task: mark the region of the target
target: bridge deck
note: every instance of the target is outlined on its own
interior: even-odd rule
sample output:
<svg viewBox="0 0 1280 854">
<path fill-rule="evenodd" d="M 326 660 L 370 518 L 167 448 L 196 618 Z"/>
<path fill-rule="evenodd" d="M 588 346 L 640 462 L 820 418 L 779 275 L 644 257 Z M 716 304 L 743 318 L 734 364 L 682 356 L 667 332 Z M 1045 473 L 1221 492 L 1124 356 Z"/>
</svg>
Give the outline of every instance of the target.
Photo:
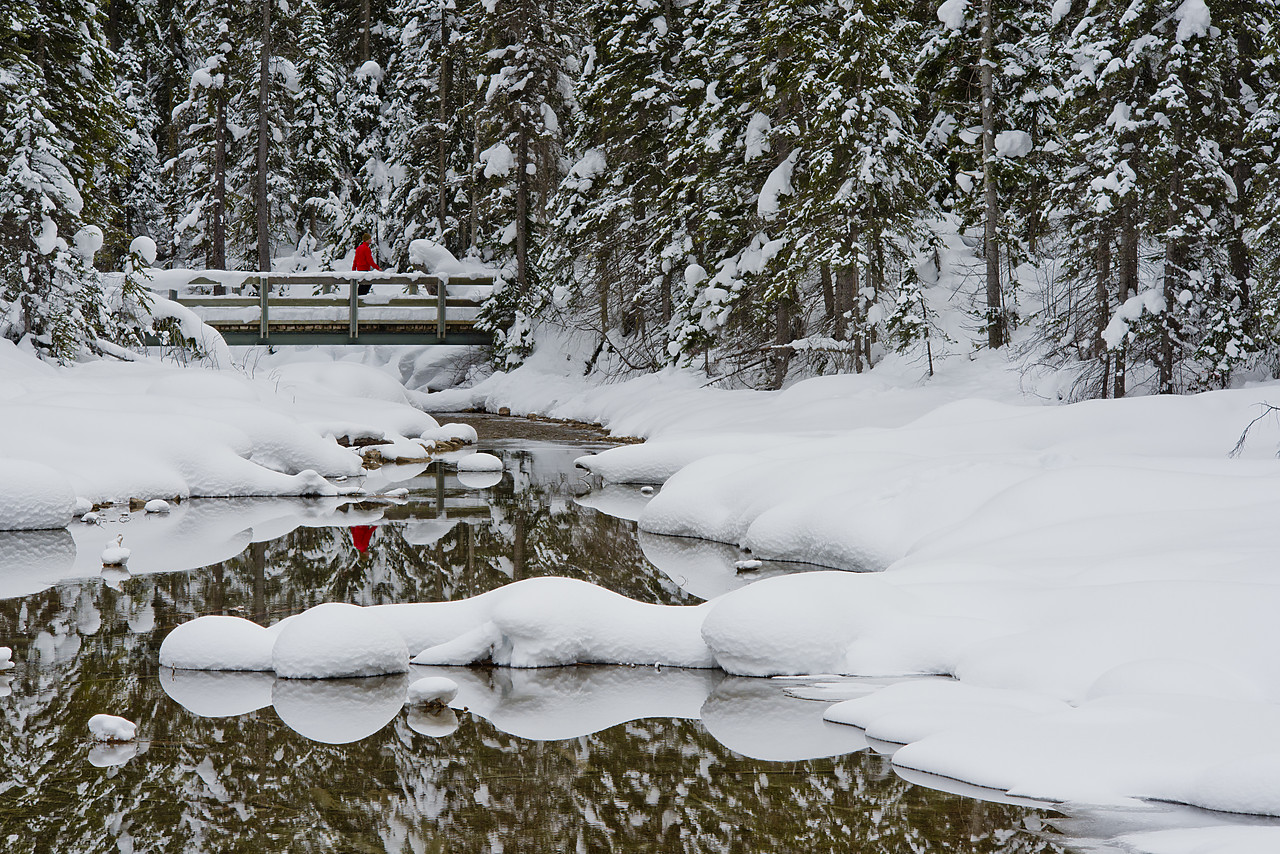
<svg viewBox="0 0 1280 854">
<path fill-rule="evenodd" d="M 481 304 L 493 289 L 493 277 L 457 276 L 443 278 L 427 274 L 350 273 L 264 274 L 252 273 L 230 286 L 198 275 L 180 291 L 169 291 L 169 298 L 189 308 L 231 345 L 374 344 L 492 345 L 492 333 L 474 328 Z M 360 284 L 371 285 L 367 295 L 357 293 Z"/>
</svg>

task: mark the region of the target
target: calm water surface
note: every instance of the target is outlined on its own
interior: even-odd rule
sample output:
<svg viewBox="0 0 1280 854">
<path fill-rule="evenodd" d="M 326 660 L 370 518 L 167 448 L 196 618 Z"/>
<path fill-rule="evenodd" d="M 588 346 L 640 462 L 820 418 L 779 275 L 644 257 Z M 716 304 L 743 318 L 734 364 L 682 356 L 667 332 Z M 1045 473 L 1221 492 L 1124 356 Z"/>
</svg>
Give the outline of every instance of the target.
<svg viewBox="0 0 1280 854">
<path fill-rule="evenodd" d="M 383 470 L 367 486 L 409 486 L 407 502 L 189 501 L 164 518 L 108 511 L 102 527 L 77 524 L 71 532 L 0 535 L 0 644 L 13 646 L 18 666 L 0 681 L 0 850 L 15 852 L 271 851 L 326 852 L 1054 852 L 1068 849 L 1046 823 L 1052 812 L 966 798 L 907 783 L 852 729 L 822 722 L 823 704 L 794 696 L 821 689 L 795 682 L 733 678 L 717 672 L 617 667 L 578 667 L 531 671 L 417 668 L 406 677 L 320 682 L 276 680 L 269 674 L 174 673 L 157 667 L 158 647 L 170 628 L 199 614 L 234 614 L 268 622 L 328 600 L 367 604 L 464 598 L 523 578 L 550 574 L 582 578 L 646 602 L 690 605 L 766 574 L 803 569 L 776 565 L 746 577 L 734 571 L 737 550 L 712 544 L 637 535 L 633 519 L 648 497 L 631 488 L 592 489 L 572 460 L 607 446 L 588 433 L 506 419 L 477 421 L 482 438 L 538 430 L 538 438 L 483 438 L 480 446 L 504 456 L 508 470 L 496 486 L 462 482 L 448 465 Z M 402 707 L 407 682 L 428 674 L 447 674 L 461 685 L 457 711 L 431 715 Z M 90 743 L 85 722 L 96 712 L 117 713 L 139 723 L 140 742 L 116 749 Z M 129 576 L 99 573 L 98 554 L 120 532 L 134 552 Z"/>
</svg>

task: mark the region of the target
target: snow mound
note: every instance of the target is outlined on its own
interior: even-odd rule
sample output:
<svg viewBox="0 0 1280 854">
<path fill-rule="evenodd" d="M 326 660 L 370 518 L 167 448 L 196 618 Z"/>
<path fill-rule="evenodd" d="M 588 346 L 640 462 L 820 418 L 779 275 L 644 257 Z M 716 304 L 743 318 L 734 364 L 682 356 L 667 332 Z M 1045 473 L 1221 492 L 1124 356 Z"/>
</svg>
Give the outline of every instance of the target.
<svg viewBox="0 0 1280 854">
<path fill-rule="evenodd" d="M 1256 815 L 1280 816 L 1280 753 L 1269 753 L 1236 760 L 1213 766 L 1201 772 L 1191 785 L 1186 801 L 1194 806 L 1215 810 Z"/>
<path fill-rule="evenodd" d="M 409 653 L 403 638 L 387 627 L 366 609 L 345 603 L 323 603 L 285 621 L 272 649 L 272 668 L 279 677 L 298 679 L 330 679 L 373 676 L 407 672 Z"/>
<path fill-rule="evenodd" d="M 5 646 L 0 648 L 0 671 L 6 671 L 14 668 L 15 664 L 12 660 L 12 648 Z"/>
<path fill-rule="evenodd" d="M 474 453 L 460 459 L 457 463 L 458 472 L 497 472 L 504 470 L 504 464 L 499 457 L 485 453 Z"/>
<path fill-rule="evenodd" d="M 458 695 L 459 685 L 454 681 L 446 677 L 424 677 L 412 683 L 409 687 L 406 701 L 411 704 L 422 705 L 447 705 Z"/>
<path fill-rule="evenodd" d="M 165 637 L 159 652 L 159 661 L 162 666 L 183 670 L 272 671 L 272 649 L 285 621 L 266 629 L 243 618 L 208 614 L 177 626 Z"/>
<path fill-rule="evenodd" d="M 75 492 L 69 480 L 58 471 L 40 463 L 9 459 L 0 459 L 0 530 L 34 530 L 64 528 L 69 524 L 77 505 Z"/>
<path fill-rule="evenodd" d="M 411 241 L 408 248 L 410 263 L 419 267 L 430 273 L 443 276 L 465 273 L 467 268 L 444 246 L 434 241 L 422 237 Z"/>
<path fill-rule="evenodd" d="M 124 718 L 105 714 L 97 714 L 90 718 L 88 725 L 89 732 L 95 740 L 105 742 L 125 742 L 134 740 L 136 736 L 136 724 Z"/>
<path fill-rule="evenodd" d="M 168 502 L 161 499 L 152 499 L 144 504 L 144 512 L 151 514 L 166 514 L 170 512 L 171 508 Z"/>
<path fill-rule="evenodd" d="M 586 582 L 568 578 L 544 577 L 523 580 L 468 600 L 433 605 L 436 612 L 453 611 L 465 616 L 465 623 L 457 624 L 452 638 L 423 649 L 412 661 L 421 665 L 467 665 L 485 661 L 513 667 L 544 667 L 583 663 L 652 664 L 710 668 L 715 663 L 699 633 L 705 606 L 689 607 L 654 605 L 638 602 Z"/>
<path fill-rule="evenodd" d="M 475 429 L 469 425 L 457 423 L 449 423 L 424 431 L 419 437 L 425 441 L 448 442 L 460 441 L 466 444 L 474 444 L 478 438 Z"/>
</svg>

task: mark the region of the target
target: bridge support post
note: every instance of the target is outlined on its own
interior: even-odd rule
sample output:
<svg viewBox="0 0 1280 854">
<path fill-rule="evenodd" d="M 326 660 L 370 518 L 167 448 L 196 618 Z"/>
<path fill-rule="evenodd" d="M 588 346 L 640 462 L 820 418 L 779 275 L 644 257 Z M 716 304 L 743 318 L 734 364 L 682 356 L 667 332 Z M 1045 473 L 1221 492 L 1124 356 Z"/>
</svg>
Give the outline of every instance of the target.
<svg viewBox="0 0 1280 854">
<path fill-rule="evenodd" d="M 267 343 L 269 338 L 269 276 L 262 274 L 258 278 L 258 286 L 260 302 L 260 323 L 259 338 L 261 343 Z"/>
<path fill-rule="evenodd" d="M 443 343 L 447 332 L 446 319 L 446 309 L 447 301 L 446 297 L 447 283 L 447 278 L 441 275 L 438 280 L 437 289 L 437 336 L 441 343 Z"/>
<path fill-rule="evenodd" d="M 353 277 L 349 283 L 349 338 L 354 342 L 358 337 L 358 286 L 356 281 Z"/>
</svg>

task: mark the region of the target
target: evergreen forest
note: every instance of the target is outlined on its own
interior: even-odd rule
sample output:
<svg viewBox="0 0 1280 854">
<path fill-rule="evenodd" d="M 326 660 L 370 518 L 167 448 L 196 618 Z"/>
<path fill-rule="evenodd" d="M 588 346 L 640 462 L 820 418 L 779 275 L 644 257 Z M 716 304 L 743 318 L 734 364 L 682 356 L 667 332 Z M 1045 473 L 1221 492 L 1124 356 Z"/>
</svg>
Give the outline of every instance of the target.
<svg viewBox="0 0 1280 854">
<path fill-rule="evenodd" d="M 539 326 L 553 324 L 593 343 L 587 369 L 644 371 L 681 363 L 748 385 L 779 388 L 791 375 L 864 370 L 894 351 L 929 356 L 955 345 L 956 329 L 1028 361 L 1073 371 L 1075 398 L 1208 389 L 1280 370 L 1280 0 L 573 0 L 31 0 L 0 9 L 0 333 L 61 361 L 138 345 L 128 301 L 144 300 L 146 266 L 250 270 L 340 267 L 362 231 L 371 231 L 382 267 L 407 269 L 410 241 L 426 238 L 498 268 L 504 285 L 486 308 L 499 366 L 514 366 L 530 353 Z M 155 241 L 156 258 L 136 250 L 139 235 Z"/>
</svg>

